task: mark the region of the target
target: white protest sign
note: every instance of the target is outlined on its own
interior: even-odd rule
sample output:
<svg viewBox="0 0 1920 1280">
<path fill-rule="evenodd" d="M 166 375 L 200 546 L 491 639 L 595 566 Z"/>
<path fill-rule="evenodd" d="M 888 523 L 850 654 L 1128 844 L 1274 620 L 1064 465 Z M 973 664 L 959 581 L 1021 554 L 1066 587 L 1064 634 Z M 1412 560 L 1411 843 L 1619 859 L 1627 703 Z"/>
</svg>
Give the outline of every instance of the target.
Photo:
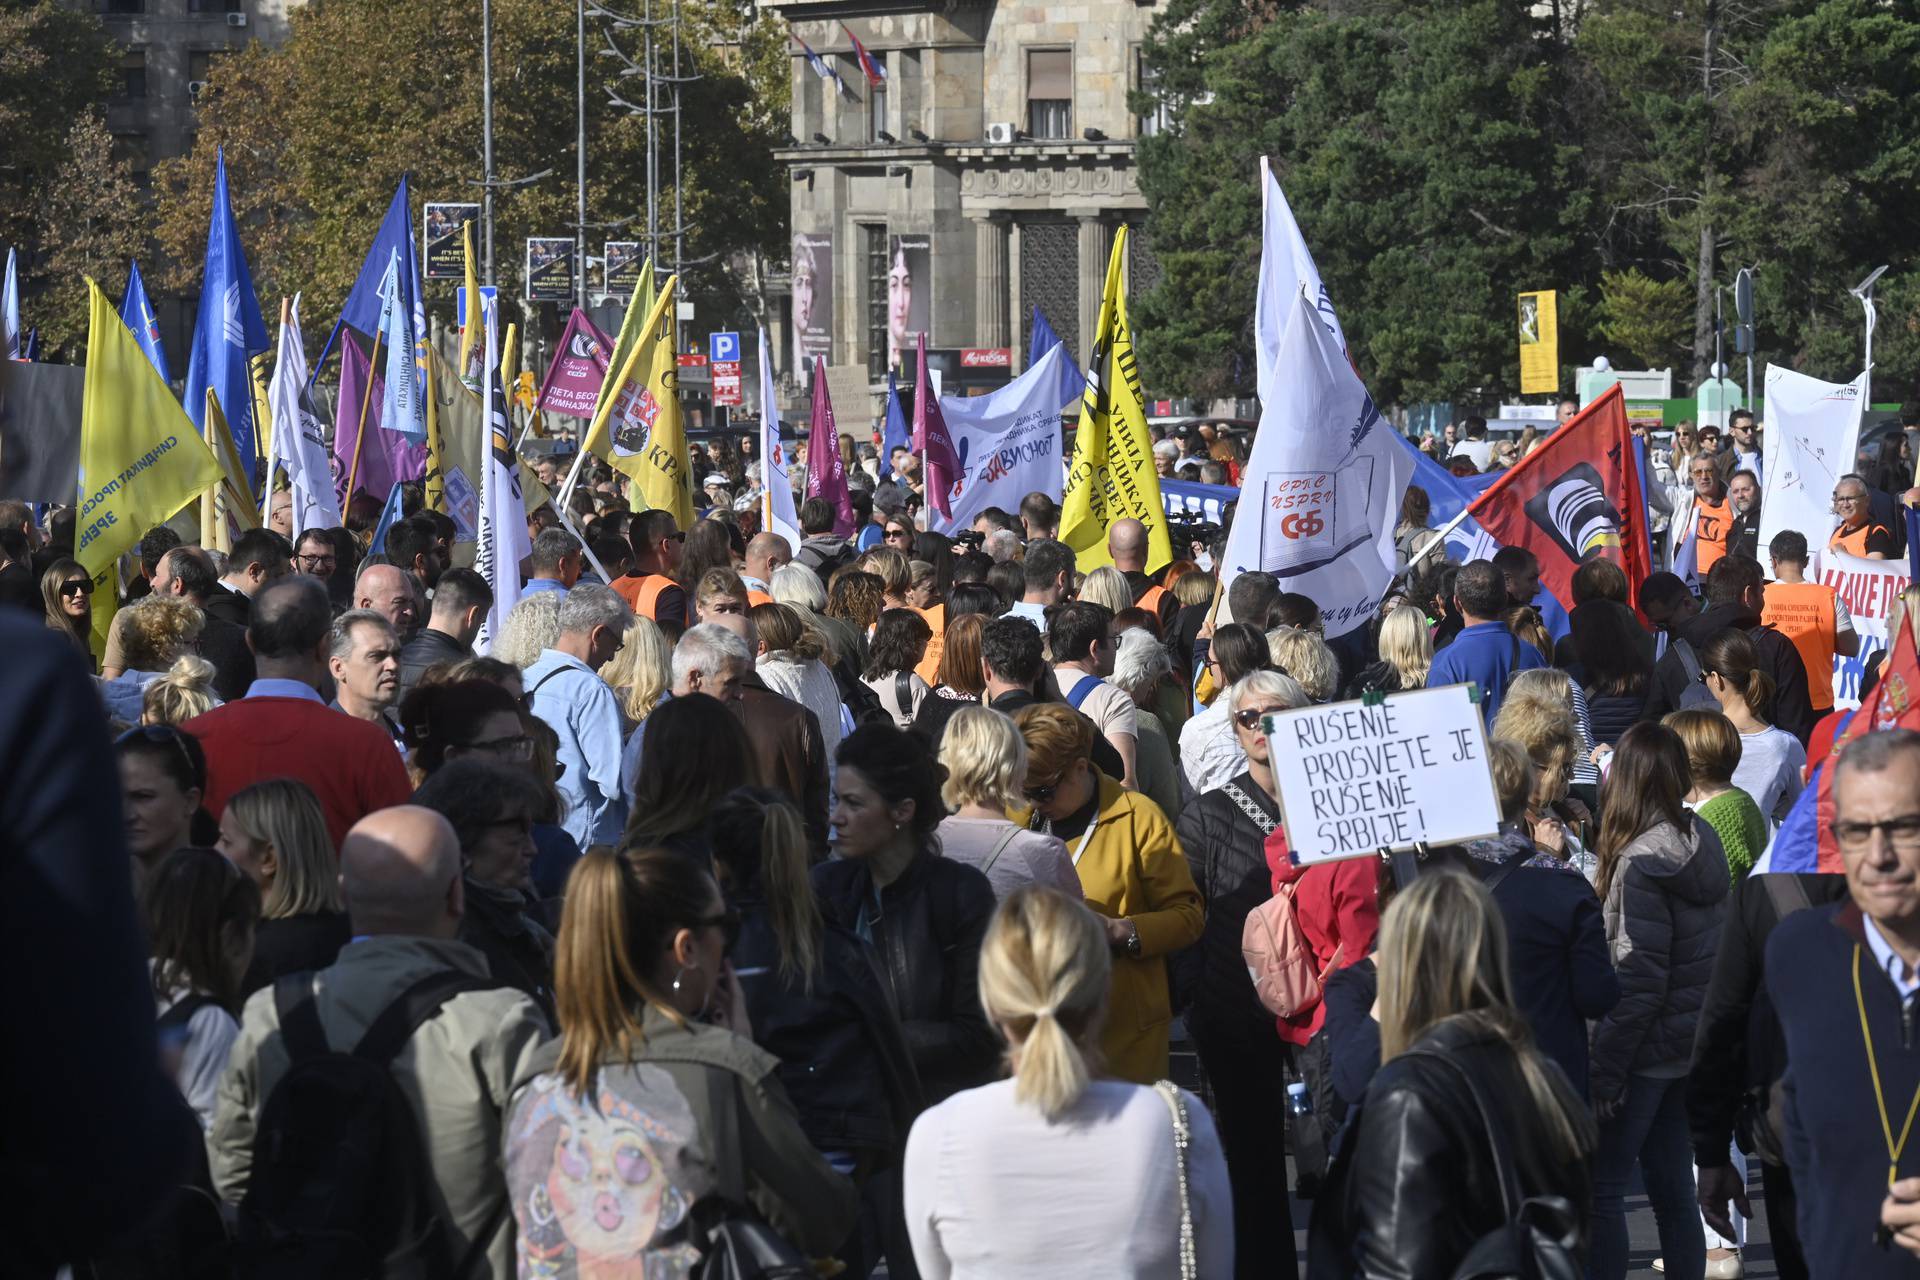
<svg viewBox="0 0 1920 1280">
<path fill-rule="evenodd" d="M 1826 382 L 1771 364 L 1765 374 L 1766 428 L 1763 439 L 1763 490 L 1758 546 L 1767 548 L 1776 534 L 1789 529 L 1801 532 L 1816 553 L 1824 547 L 1835 522 L 1829 497 L 1839 476 L 1853 469 L 1860 429 L 1865 373 L 1846 385 Z"/>
<path fill-rule="evenodd" d="M 1374 704 L 1357 701 L 1307 707 L 1266 716 L 1273 770 L 1291 855 L 1297 865 L 1376 855 L 1380 850 L 1403 851 L 1420 844 L 1454 843 L 1496 835 L 1501 815 L 1489 764 L 1481 712 L 1469 685 L 1461 684 L 1391 695 Z"/>
<path fill-rule="evenodd" d="M 1889 648 L 1889 613 L 1909 583 L 1909 566 L 1905 560 L 1870 560 L 1831 550 L 1820 553 L 1817 580 L 1835 591 L 1838 600 L 1846 606 L 1860 640 L 1857 653 L 1851 657 L 1835 655 L 1831 676 L 1835 706 L 1844 709 L 1859 706 L 1861 683 L 1869 656 Z M 1809 681 L 1822 678 L 1823 673 L 1809 671 Z"/>
</svg>

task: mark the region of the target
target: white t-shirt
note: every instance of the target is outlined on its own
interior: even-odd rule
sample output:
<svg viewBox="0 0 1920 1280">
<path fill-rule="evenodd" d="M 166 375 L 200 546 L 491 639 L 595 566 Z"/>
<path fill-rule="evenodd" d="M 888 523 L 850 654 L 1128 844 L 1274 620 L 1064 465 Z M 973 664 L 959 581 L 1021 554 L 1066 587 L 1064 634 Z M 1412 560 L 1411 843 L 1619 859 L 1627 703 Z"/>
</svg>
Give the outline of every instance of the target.
<svg viewBox="0 0 1920 1280">
<path fill-rule="evenodd" d="M 1023 618 L 1030 621 L 1044 636 L 1046 625 L 1044 605 L 1023 601 L 1012 604 L 1003 616 Z"/>
<path fill-rule="evenodd" d="M 1122 690 L 1100 678 L 1074 669 L 1062 667 L 1055 670 L 1055 677 L 1062 697 L 1072 706 L 1075 691 L 1083 681 L 1093 681 L 1096 685 L 1078 702 L 1078 709 L 1092 720 L 1103 735 L 1111 740 L 1115 735 L 1138 739 L 1137 708 L 1131 697 Z"/>
<path fill-rule="evenodd" d="M 1108 1080 L 1095 1081 L 1060 1119 L 1050 1124 L 1034 1106 L 1015 1101 L 1013 1080 L 961 1092 L 923 1113 L 911 1129 L 904 1165 L 905 1214 L 918 1268 L 925 1280 L 1113 1280 L 1179 1277 L 1179 1190 L 1171 1114 L 1163 1098 L 1149 1087 Z M 1190 1128 L 1188 1182 L 1198 1274 L 1204 1277 L 1232 1276 L 1234 1245 L 1230 1187 L 1215 1125 L 1202 1104 L 1182 1091 Z"/>
<path fill-rule="evenodd" d="M 1732 784 L 1750 795 L 1773 828 L 1777 828 L 1803 789 L 1802 776 L 1806 762 L 1805 748 L 1793 735 L 1776 727 L 1769 727 L 1760 733 L 1741 733 L 1742 755 L 1733 773 Z"/>
</svg>

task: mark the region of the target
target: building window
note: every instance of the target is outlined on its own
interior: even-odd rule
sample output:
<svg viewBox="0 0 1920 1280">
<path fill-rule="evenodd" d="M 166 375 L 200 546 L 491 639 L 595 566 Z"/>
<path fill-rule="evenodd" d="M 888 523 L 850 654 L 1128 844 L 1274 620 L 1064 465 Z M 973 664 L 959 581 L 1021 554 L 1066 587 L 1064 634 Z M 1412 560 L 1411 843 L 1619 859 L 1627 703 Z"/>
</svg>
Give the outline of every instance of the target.
<svg viewBox="0 0 1920 1280">
<path fill-rule="evenodd" d="M 189 0 L 189 12 L 200 14 L 218 14 L 242 11 L 242 0 Z"/>
<path fill-rule="evenodd" d="M 128 100 L 144 99 L 147 95 L 146 53 L 140 49 L 122 55 L 118 72 L 117 97 Z"/>
<path fill-rule="evenodd" d="M 96 13 L 115 15 L 134 14 L 144 13 L 146 8 L 144 0 L 94 0 L 93 8 Z"/>
<path fill-rule="evenodd" d="M 1135 117 L 1137 137 L 1152 137 L 1166 132 L 1171 126 L 1171 111 L 1161 96 L 1158 75 L 1148 64 L 1144 50 L 1135 47 L 1135 87 L 1140 94 L 1153 100 L 1150 113 Z"/>
<path fill-rule="evenodd" d="M 1046 317 L 1050 326 L 1076 360 L 1084 359 L 1079 333 L 1079 226 L 1073 222 L 1031 222 L 1020 224 L 1019 251 L 1020 295 L 1027 315 L 1023 318 L 1022 350 L 1031 348 L 1033 309 L 1037 307 Z"/>
<path fill-rule="evenodd" d="M 211 78 L 212 71 L 220 55 L 220 51 L 204 49 L 194 49 L 189 51 L 188 60 L 188 78 L 190 82 L 203 82 Z"/>
<path fill-rule="evenodd" d="M 880 86 L 869 86 L 867 94 L 867 141 L 871 144 L 882 144 L 886 141 L 879 137 L 880 133 L 887 130 L 887 118 L 888 90 L 884 83 Z"/>
<path fill-rule="evenodd" d="M 1066 139 L 1072 137 L 1072 81 L 1071 50 L 1065 49 L 1028 50 L 1027 83 L 1028 131 L 1031 137 L 1038 139 Z"/>
<path fill-rule="evenodd" d="M 889 341 L 887 308 L 888 302 L 889 238 L 885 225 L 861 224 L 866 267 L 867 347 L 869 374 L 877 382 L 885 376 Z"/>
</svg>

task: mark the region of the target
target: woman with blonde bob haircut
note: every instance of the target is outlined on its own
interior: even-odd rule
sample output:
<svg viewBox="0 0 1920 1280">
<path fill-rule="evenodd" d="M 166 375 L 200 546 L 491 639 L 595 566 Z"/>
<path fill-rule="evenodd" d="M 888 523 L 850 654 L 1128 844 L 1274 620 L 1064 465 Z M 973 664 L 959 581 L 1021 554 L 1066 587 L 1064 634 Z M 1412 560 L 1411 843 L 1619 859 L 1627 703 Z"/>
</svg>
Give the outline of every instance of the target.
<svg viewBox="0 0 1920 1280">
<path fill-rule="evenodd" d="M 1317 1201 L 1308 1244 L 1312 1274 L 1399 1274 L 1416 1258 L 1422 1275 L 1451 1275 L 1479 1239 L 1509 1222 L 1495 1161 L 1513 1171 L 1520 1197 L 1558 1199 L 1558 1222 L 1539 1224 L 1549 1236 L 1572 1235 L 1583 1250 L 1590 1191 L 1587 1168 L 1595 1142 L 1593 1122 L 1561 1071 L 1540 1053 L 1513 997 L 1505 926 L 1491 896 L 1475 879 L 1450 869 L 1425 873 L 1394 897 L 1382 920 L 1376 954 L 1381 1067 L 1369 1083 L 1348 1143 L 1336 1159 Z"/>
<path fill-rule="evenodd" d="M 1025 830 L 1007 817 L 1008 811 L 1024 807 L 1023 787 L 1029 763 L 1025 740 L 1011 718 L 1001 711 L 977 705 L 959 709 L 948 721 L 941 738 L 938 759 L 948 772 L 941 797 L 952 813 L 938 827 L 942 855 L 977 867 L 986 875 L 998 900 L 1004 900 L 1018 887 L 1032 883 L 1049 885 L 1078 898 L 1081 884 L 1063 841 L 1049 835 Z"/>
<path fill-rule="evenodd" d="M 1339 670 L 1338 661 L 1331 649 L 1318 635 L 1301 628 L 1282 626 L 1268 633 L 1269 654 L 1274 665 L 1299 683 L 1314 703 L 1330 702 L 1338 691 Z"/>
<path fill-rule="evenodd" d="M 243 996 L 268 985 L 283 975 L 330 966 L 351 935 L 339 885 L 336 855 L 319 801 L 305 784 L 291 778 L 267 779 L 244 788 L 230 799 L 220 819 L 217 849 L 258 885 L 263 899 L 252 961 L 243 980 Z"/>
<path fill-rule="evenodd" d="M 1116 614 L 1132 607 L 1134 603 L 1132 590 L 1123 573 L 1110 564 L 1094 570 L 1083 580 L 1078 593 L 1078 600 L 1099 604 Z"/>
<path fill-rule="evenodd" d="M 921 1115 L 908 1140 L 904 1175 L 907 1225 L 921 1272 L 963 1280 L 1058 1276 L 1063 1258 L 1073 1258 L 1072 1273 L 1113 1277 L 1161 1277 L 1181 1274 L 1183 1198 L 1189 1207 L 1194 1274 L 1210 1277 L 1233 1275 L 1231 1194 L 1217 1133 L 1204 1106 L 1171 1085 L 1144 1086 L 1104 1077 L 1098 1046 L 1105 1017 L 1112 959 L 1099 919 L 1075 898 L 1040 885 L 1017 888 L 997 909 L 982 946 L 979 977 L 981 1004 L 1006 1041 L 1011 1078 L 957 1094 Z M 1187 1134 L 1183 1172 L 1170 1108 L 1178 1106 Z"/>
<path fill-rule="evenodd" d="M 1368 692 L 1390 693 L 1424 688 L 1433 660 L 1432 636 L 1424 611 L 1410 604 L 1402 603 L 1389 610 L 1382 619 L 1378 635 L 1379 660 L 1361 671 L 1346 690 L 1347 699 L 1357 698 Z"/>
<path fill-rule="evenodd" d="M 656 622 L 645 615 L 636 615 L 613 658 L 600 672 L 602 679 L 614 690 L 629 728 L 642 723 L 663 700 L 671 687 L 671 645 Z"/>
</svg>

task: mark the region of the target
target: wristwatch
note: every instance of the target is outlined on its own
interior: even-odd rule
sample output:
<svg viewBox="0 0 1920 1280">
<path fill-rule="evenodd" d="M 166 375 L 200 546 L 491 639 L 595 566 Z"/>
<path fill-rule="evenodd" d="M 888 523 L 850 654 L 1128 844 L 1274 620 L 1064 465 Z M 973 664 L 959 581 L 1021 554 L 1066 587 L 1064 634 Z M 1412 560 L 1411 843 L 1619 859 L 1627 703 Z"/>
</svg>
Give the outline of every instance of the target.
<svg viewBox="0 0 1920 1280">
<path fill-rule="evenodd" d="M 1141 958 L 1141 939 L 1137 924 L 1128 919 L 1129 934 L 1123 946 L 1126 953 L 1130 958 Z"/>
</svg>

